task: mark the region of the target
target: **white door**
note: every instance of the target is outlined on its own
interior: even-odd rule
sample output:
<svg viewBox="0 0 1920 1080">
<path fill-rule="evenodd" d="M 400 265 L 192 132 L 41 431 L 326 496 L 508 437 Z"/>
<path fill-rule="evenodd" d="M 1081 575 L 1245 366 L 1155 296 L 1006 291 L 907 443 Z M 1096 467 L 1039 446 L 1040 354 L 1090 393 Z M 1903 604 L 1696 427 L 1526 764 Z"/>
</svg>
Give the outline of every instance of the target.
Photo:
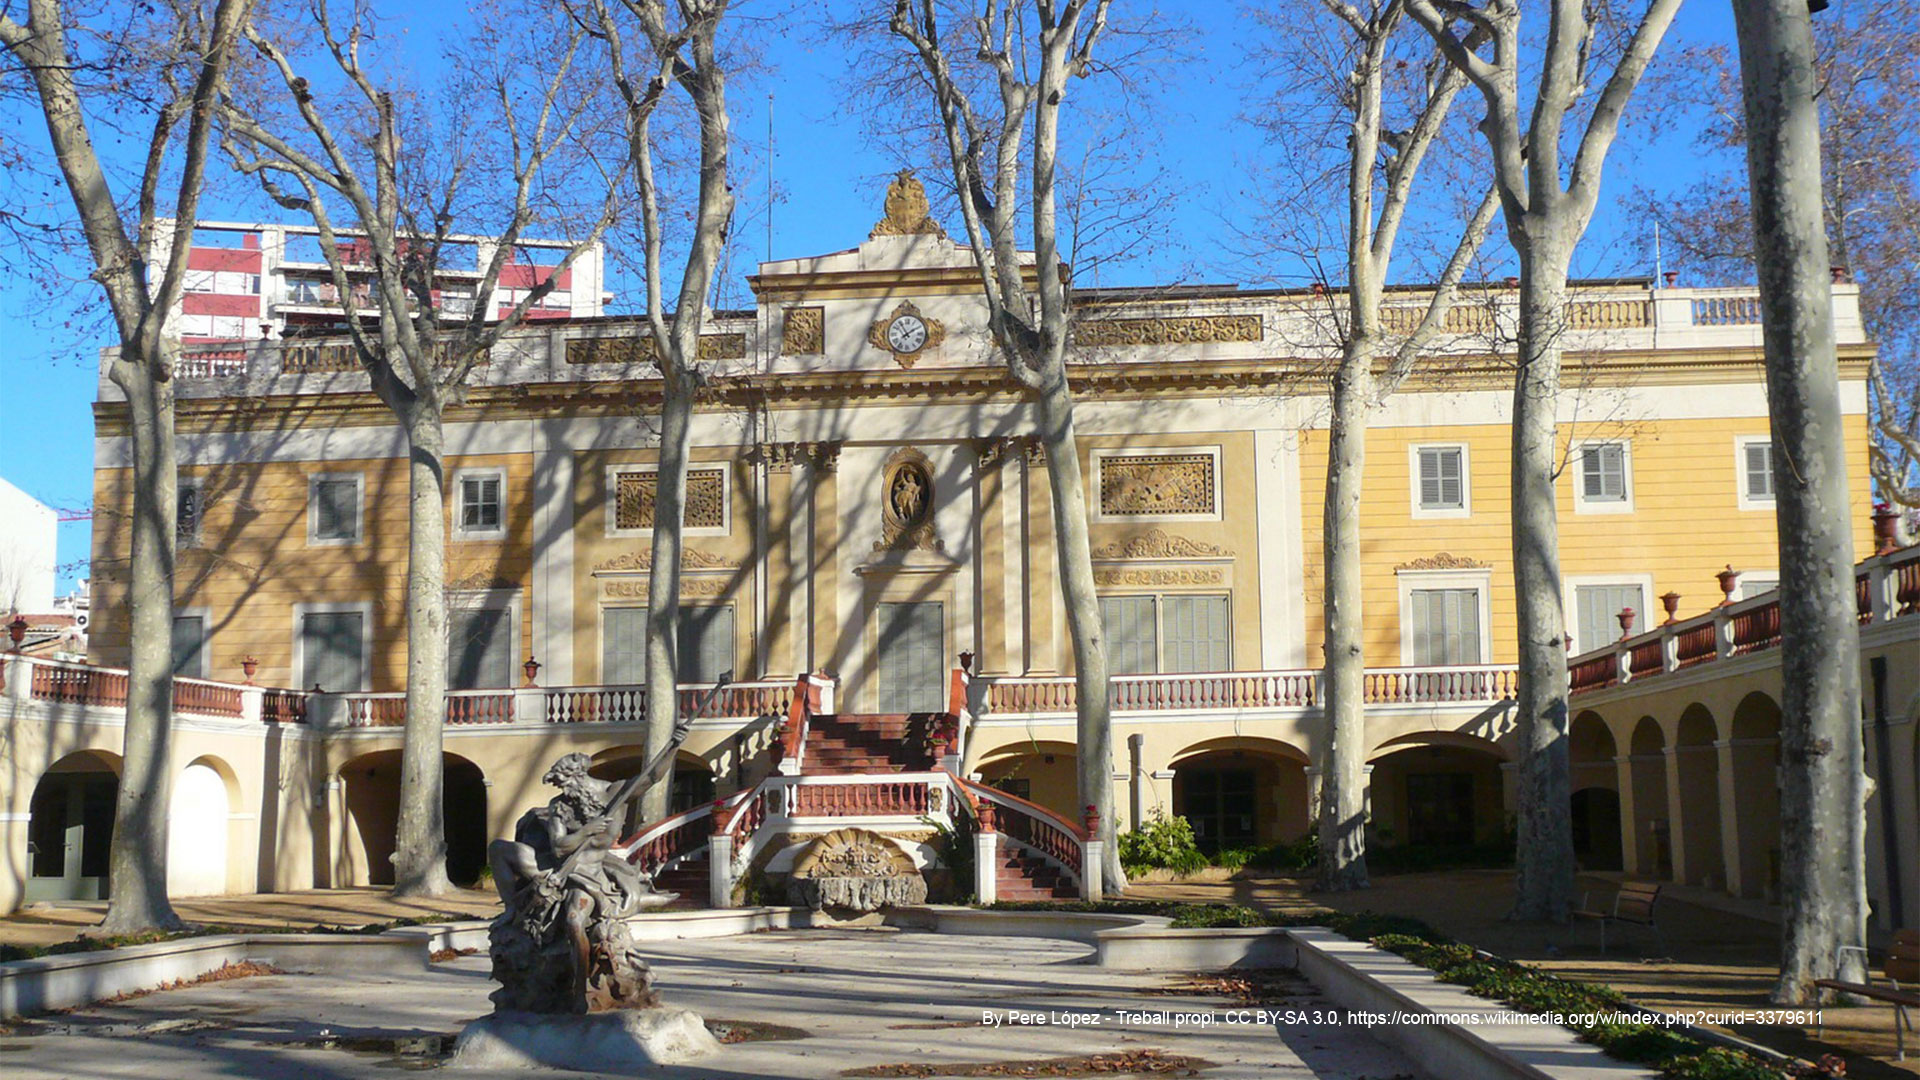
<svg viewBox="0 0 1920 1080">
<path fill-rule="evenodd" d="M 212 767 L 202 764 L 189 765 L 175 781 L 169 818 L 168 863 L 168 893 L 175 897 L 218 895 L 226 893 L 229 804 L 225 782 Z"/>
</svg>

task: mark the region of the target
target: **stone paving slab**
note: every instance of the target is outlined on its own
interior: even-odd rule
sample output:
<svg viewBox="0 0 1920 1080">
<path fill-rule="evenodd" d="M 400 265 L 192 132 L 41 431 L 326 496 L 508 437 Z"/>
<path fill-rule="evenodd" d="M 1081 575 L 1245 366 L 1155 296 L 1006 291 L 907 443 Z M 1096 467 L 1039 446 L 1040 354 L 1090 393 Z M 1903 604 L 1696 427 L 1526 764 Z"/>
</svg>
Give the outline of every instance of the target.
<svg viewBox="0 0 1920 1080">
<path fill-rule="evenodd" d="M 1151 1049 L 1213 1062 L 1197 1074 L 1208 1080 L 1323 1077 L 1350 1080 L 1409 1080 L 1426 1075 L 1406 1058 L 1358 1030 L 1321 1024 L 1264 1022 L 1227 997 L 1162 993 L 1183 980 L 1179 973 L 1121 973 L 1084 965 L 1090 947 L 1060 941 L 985 937 L 954 938 L 915 932 L 809 930 L 658 943 L 649 950 L 666 1001 L 692 1009 L 713 1021 L 753 1021 L 808 1031 L 808 1038 L 732 1044 L 715 1058 L 646 1074 L 672 1078 L 835 1077 L 849 1069 L 898 1064 L 1023 1063 L 1059 1057 Z M 368 972 L 364 977 L 266 976 L 171 991 L 47 1018 L 0 1034 L 0 1074 L 21 1079 L 243 1076 L 321 1078 L 390 1077 L 409 1060 L 395 1056 L 391 1040 L 449 1035 L 489 1008 L 487 960 L 475 955 L 441 964 L 426 972 Z M 1333 1006 L 1304 980 L 1293 985 L 1279 1007 L 1309 1015 Z M 444 1070 L 449 1079 L 482 1080 L 516 1074 Z M 374 1049 L 349 1049 L 368 1037 L 384 1041 Z"/>
</svg>

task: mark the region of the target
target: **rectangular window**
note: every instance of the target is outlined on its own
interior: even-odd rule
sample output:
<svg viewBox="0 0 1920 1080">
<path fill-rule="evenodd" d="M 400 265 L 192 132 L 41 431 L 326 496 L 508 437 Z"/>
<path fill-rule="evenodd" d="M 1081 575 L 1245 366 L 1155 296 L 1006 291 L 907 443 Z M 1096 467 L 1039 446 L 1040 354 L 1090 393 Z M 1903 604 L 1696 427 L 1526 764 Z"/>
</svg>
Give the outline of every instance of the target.
<svg viewBox="0 0 1920 1080">
<path fill-rule="evenodd" d="M 510 607 L 451 609 L 448 614 L 448 688 L 455 690 L 465 690 L 512 687 L 513 683 L 512 624 Z"/>
<path fill-rule="evenodd" d="M 1628 501 L 1628 483 L 1625 445 L 1620 443 L 1596 443 L 1585 446 L 1581 452 L 1581 496 L 1583 501 L 1591 503 L 1606 502 L 1618 503 Z"/>
<path fill-rule="evenodd" d="M 734 616 L 732 605 L 686 606 L 678 611 L 677 642 L 678 681 L 682 683 L 715 683 L 734 675 Z M 604 609 L 602 683 L 609 685 L 642 685 L 645 681 L 646 612 L 643 606 Z"/>
<path fill-rule="evenodd" d="M 1775 501 L 1775 491 L 1773 461 L 1773 449 L 1770 442 L 1752 441 L 1742 445 L 1743 485 L 1746 501 L 1761 502 L 1771 503 Z"/>
<path fill-rule="evenodd" d="M 1456 510 L 1465 508 L 1465 484 L 1464 453 L 1460 447 L 1422 447 L 1417 450 L 1418 474 L 1418 505 L 1421 510 Z"/>
<path fill-rule="evenodd" d="M 1575 591 L 1577 630 L 1576 651 L 1584 652 L 1611 644 L 1622 637 L 1617 613 L 1626 608 L 1636 609 L 1631 632 L 1637 633 L 1647 625 L 1641 586 L 1634 584 L 1577 585 Z"/>
<path fill-rule="evenodd" d="M 1228 596 L 1175 596 L 1125 596 L 1101 598 L 1101 613 L 1107 637 L 1110 672 L 1115 675 L 1136 674 L 1214 672 L 1232 669 Z"/>
<path fill-rule="evenodd" d="M 878 712 L 890 714 L 940 711 L 946 707 L 945 692 L 944 606 L 936 602 L 913 603 L 880 603 L 877 610 Z"/>
<path fill-rule="evenodd" d="M 176 543 L 179 548 L 199 547 L 203 504 L 202 488 L 194 485 L 181 484 L 177 490 L 176 527 Z"/>
<path fill-rule="evenodd" d="M 203 616 L 175 616 L 172 628 L 172 674 L 179 676 L 197 678 L 206 678 L 205 650 L 206 620 Z"/>
<path fill-rule="evenodd" d="M 311 481 L 309 507 L 310 541 L 328 543 L 348 543 L 358 541 L 360 533 L 360 480 L 356 477 L 316 477 Z"/>
<path fill-rule="evenodd" d="M 1158 643 L 1155 598 L 1150 596 L 1100 598 L 1101 614 L 1107 638 L 1109 668 L 1111 675 L 1158 673 Z"/>
<path fill-rule="evenodd" d="M 1409 594 L 1413 636 L 1412 664 L 1419 666 L 1440 666 L 1478 664 L 1482 662 L 1480 616 L 1480 593 L 1478 589 L 1413 589 Z"/>
<path fill-rule="evenodd" d="M 1205 672 L 1223 672 L 1231 669 L 1229 650 L 1228 597 L 1222 596 L 1170 596 L 1162 598 L 1162 616 L 1165 644 L 1163 670 L 1172 673 Z"/>
<path fill-rule="evenodd" d="M 322 691 L 334 693 L 361 691 L 364 685 L 365 614 L 354 612 L 313 612 L 303 615 L 301 621 L 301 688 L 310 690 L 318 686 Z"/>
<path fill-rule="evenodd" d="M 503 531 L 504 476 L 497 471 L 462 474 L 459 479 L 456 518 L 459 533 L 463 535 L 500 535 Z"/>
</svg>

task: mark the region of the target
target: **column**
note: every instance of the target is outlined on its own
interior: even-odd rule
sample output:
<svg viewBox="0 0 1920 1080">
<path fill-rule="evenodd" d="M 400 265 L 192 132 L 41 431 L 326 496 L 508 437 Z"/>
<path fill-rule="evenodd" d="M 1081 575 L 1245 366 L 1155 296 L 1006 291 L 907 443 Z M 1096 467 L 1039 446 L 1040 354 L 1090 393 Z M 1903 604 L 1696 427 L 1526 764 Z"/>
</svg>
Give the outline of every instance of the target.
<svg viewBox="0 0 1920 1080">
<path fill-rule="evenodd" d="M 1735 896 L 1743 895 L 1744 882 L 1741 851 L 1740 801 L 1735 790 L 1736 765 L 1733 740 L 1717 740 L 1713 744 L 1717 759 L 1717 778 L 1721 825 L 1721 845 L 1726 891 Z"/>
<path fill-rule="evenodd" d="M 1008 494 L 1004 471 L 1009 441 L 998 437 L 975 440 L 976 463 L 974 474 L 975 520 L 978 528 L 974 586 L 978 600 L 977 620 L 979 631 L 975 636 L 976 670 L 983 674 L 1006 674 L 1016 669 L 1010 664 L 1016 655 L 1010 648 L 1014 643 L 1009 628 L 1017 622 L 1017 608 L 1009 618 L 1007 579 L 1008 551 L 1005 504 Z"/>
<path fill-rule="evenodd" d="M 1674 883 L 1685 883 L 1690 880 L 1689 863 L 1689 846 L 1686 835 L 1679 755 L 1680 747 L 1669 744 L 1663 749 L 1669 819 L 1669 833 Z"/>
<path fill-rule="evenodd" d="M 1632 759 L 1629 754 L 1614 757 L 1616 767 L 1620 809 L 1620 819 L 1623 871 L 1630 877 L 1640 872 L 1639 860 L 1637 815 L 1634 794 Z"/>
<path fill-rule="evenodd" d="M 809 444 L 809 484 L 811 531 L 808 571 L 805 586 L 809 622 L 805 666 L 808 671 L 817 671 L 832 664 L 843 632 L 838 613 L 839 571 L 839 520 L 836 471 L 841 445 L 838 441 Z"/>
<path fill-rule="evenodd" d="M 762 533 L 757 539 L 758 557 L 765 571 L 761 602 L 762 624 L 758 629 L 759 674 L 764 678 L 790 678 L 802 670 L 794 649 L 793 617 L 799 598 L 793 563 L 798 550 L 793 535 L 796 519 L 803 517 L 796 506 L 793 471 L 794 451 L 792 444 L 763 444 L 756 448 L 756 456 L 763 471 L 764 499 L 755 516 Z"/>
<path fill-rule="evenodd" d="M 1052 515 L 1053 501 L 1044 449 L 1036 438 L 1025 441 L 1026 526 L 1025 561 L 1025 601 L 1028 648 L 1026 668 L 1030 674 L 1054 674 L 1061 670 L 1056 628 L 1063 617 L 1063 602 L 1058 596 L 1056 548 Z"/>
</svg>

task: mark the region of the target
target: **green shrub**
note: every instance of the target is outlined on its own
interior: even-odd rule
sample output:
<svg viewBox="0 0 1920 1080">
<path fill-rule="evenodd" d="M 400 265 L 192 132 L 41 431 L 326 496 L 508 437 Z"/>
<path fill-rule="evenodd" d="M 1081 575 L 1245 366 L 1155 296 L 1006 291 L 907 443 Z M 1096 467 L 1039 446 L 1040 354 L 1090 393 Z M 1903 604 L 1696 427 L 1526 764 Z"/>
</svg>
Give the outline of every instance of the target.
<svg viewBox="0 0 1920 1080">
<path fill-rule="evenodd" d="M 1175 913 L 1170 924 L 1174 929 L 1190 929 L 1236 927 L 1262 927 L 1267 925 L 1267 919 L 1259 912 L 1240 905 L 1210 905 L 1190 905 Z"/>
<path fill-rule="evenodd" d="M 1119 855 L 1123 867 L 1129 874 L 1154 869 L 1166 869 L 1181 873 L 1193 873 L 1207 866 L 1209 861 L 1198 849 L 1189 823 L 1183 817 L 1167 815 L 1157 807 L 1150 815 L 1143 827 L 1121 834 L 1119 838 Z"/>
</svg>

